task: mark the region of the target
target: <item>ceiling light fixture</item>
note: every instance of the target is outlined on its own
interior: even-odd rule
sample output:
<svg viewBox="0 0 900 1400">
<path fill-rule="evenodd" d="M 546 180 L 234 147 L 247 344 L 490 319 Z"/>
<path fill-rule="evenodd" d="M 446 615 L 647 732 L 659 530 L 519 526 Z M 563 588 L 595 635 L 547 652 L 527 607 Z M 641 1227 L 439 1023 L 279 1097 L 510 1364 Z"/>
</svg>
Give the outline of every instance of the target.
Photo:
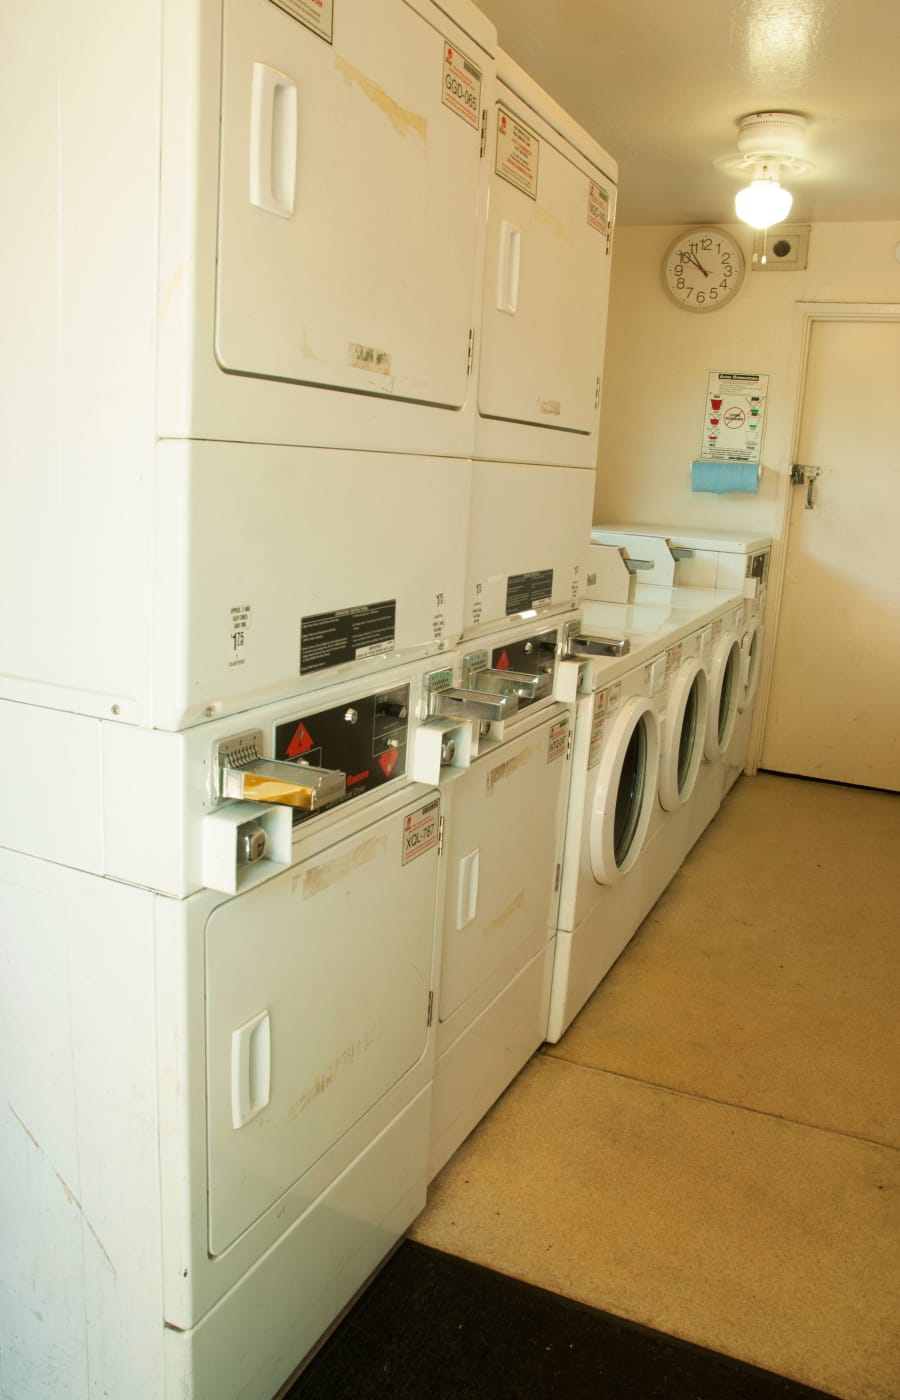
<svg viewBox="0 0 900 1400">
<path fill-rule="evenodd" d="M 736 195 L 735 207 L 738 218 L 757 229 L 765 229 L 784 220 L 790 211 L 793 196 L 781 185 L 782 176 L 804 174 L 815 168 L 806 155 L 806 119 L 803 115 L 781 112 L 758 112 L 749 114 L 739 120 L 738 147 L 741 154 L 737 157 L 728 157 L 715 162 L 719 167 L 739 175 L 750 175 L 750 183 Z"/>
</svg>

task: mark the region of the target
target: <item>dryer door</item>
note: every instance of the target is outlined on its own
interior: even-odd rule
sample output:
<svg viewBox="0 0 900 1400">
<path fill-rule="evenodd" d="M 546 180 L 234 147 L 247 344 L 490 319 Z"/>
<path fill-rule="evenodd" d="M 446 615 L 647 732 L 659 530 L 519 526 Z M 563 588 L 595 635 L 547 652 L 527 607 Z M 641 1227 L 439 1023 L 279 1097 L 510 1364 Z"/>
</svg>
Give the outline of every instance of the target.
<svg viewBox="0 0 900 1400">
<path fill-rule="evenodd" d="M 205 930 L 207 1051 L 209 1251 L 219 1255 L 307 1173 L 313 1199 L 346 1164 L 344 1146 L 364 1118 L 426 1056 L 438 861 L 439 796 L 434 791 L 377 820 L 357 819 L 349 834 L 276 878 L 214 908 Z M 367 1145 L 364 1133 L 355 1150 Z"/>
<path fill-rule="evenodd" d="M 640 853 L 657 798 L 657 784 L 659 765 L 659 725 L 655 702 L 645 697 L 632 696 L 619 709 L 605 738 L 596 780 L 590 834 L 591 873 L 599 884 L 615 884 L 632 868 Z"/>
<path fill-rule="evenodd" d="M 721 757 L 728 745 L 737 716 L 741 685 L 741 648 L 737 637 L 732 633 L 725 633 L 715 645 L 710 666 L 708 716 L 704 746 L 705 757 L 712 762 Z"/>
<path fill-rule="evenodd" d="M 659 796 L 663 807 L 671 811 L 683 805 L 692 793 L 703 757 L 705 735 L 708 716 L 708 677 L 702 662 L 698 657 L 692 657 L 681 666 L 672 685 L 665 718 L 659 776 Z"/>
<path fill-rule="evenodd" d="M 224 18 L 215 349 L 220 366 L 236 373 L 460 408 L 466 397 L 478 223 L 484 55 L 435 5 L 408 5 L 401 0 L 349 0 L 333 7 L 333 27 L 302 17 L 327 12 L 318 8 L 225 0 Z"/>
<path fill-rule="evenodd" d="M 503 97 L 489 118 L 494 153 L 486 261 L 482 352 L 478 396 L 481 415 L 589 435 L 595 430 L 599 413 L 599 389 L 605 340 L 610 267 L 607 236 L 615 190 L 610 180 L 545 124 L 521 99 L 504 88 Z"/>
</svg>

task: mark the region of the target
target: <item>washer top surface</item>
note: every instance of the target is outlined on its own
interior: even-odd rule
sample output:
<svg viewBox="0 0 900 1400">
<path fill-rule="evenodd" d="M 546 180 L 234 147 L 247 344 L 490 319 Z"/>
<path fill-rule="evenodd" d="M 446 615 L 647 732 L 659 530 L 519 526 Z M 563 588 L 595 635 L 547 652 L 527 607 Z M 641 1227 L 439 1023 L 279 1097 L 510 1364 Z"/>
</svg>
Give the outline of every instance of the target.
<svg viewBox="0 0 900 1400">
<path fill-rule="evenodd" d="M 749 554 L 771 547 L 771 537 L 750 532 L 727 530 L 711 530 L 665 524 L 613 524 L 596 525 L 591 532 L 592 543 L 607 543 L 609 534 L 663 537 L 676 546 L 728 553 Z"/>
</svg>

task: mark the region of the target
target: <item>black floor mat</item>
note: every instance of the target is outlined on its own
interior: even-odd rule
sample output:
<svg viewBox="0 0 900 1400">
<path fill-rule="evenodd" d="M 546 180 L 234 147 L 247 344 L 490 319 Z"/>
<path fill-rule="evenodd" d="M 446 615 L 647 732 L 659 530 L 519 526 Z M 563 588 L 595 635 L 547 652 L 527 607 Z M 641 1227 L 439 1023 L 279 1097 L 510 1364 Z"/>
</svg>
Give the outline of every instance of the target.
<svg viewBox="0 0 900 1400">
<path fill-rule="evenodd" d="M 810 1400 L 824 1393 L 626 1321 L 408 1240 L 403 1244 L 286 1395 L 287 1400 L 513 1400 Z"/>
</svg>

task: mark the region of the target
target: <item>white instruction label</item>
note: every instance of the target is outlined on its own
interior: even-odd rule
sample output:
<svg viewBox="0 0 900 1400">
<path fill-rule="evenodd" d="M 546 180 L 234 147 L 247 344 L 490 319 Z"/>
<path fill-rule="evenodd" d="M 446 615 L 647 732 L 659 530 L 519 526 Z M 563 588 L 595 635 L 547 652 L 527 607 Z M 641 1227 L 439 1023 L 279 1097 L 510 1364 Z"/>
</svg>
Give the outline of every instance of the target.
<svg viewBox="0 0 900 1400">
<path fill-rule="evenodd" d="M 272 0 L 275 4 L 287 14 L 330 43 L 332 42 L 333 28 L 333 0 Z"/>
<path fill-rule="evenodd" d="M 665 674 L 666 682 L 668 682 L 672 674 L 680 667 L 683 653 L 683 643 L 678 643 L 667 649 L 665 656 Z"/>
<path fill-rule="evenodd" d="M 549 764 L 565 756 L 568 740 L 568 718 L 566 717 L 552 725 L 549 733 L 547 761 Z"/>
<path fill-rule="evenodd" d="M 232 669 L 246 664 L 247 632 L 250 626 L 251 608 L 249 603 L 233 606 L 230 610 L 230 630 L 228 667 Z"/>
<path fill-rule="evenodd" d="M 442 102 L 476 129 L 480 130 L 482 72 L 472 61 L 449 42 L 445 40 L 442 79 Z"/>
<path fill-rule="evenodd" d="M 501 107 L 497 115 L 496 172 L 503 178 L 536 200 L 538 189 L 538 172 L 540 148 L 540 140 L 534 133 Z"/>
<path fill-rule="evenodd" d="M 594 182 L 589 182 L 587 218 L 588 225 L 602 234 L 607 235 L 609 226 L 609 196 L 606 190 Z"/>
<path fill-rule="evenodd" d="M 440 801 L 436 798 L 406 816 L 403 821 L 402 865 L 405 865 L 438 845 L 439 833 Z"/>
</svg>

